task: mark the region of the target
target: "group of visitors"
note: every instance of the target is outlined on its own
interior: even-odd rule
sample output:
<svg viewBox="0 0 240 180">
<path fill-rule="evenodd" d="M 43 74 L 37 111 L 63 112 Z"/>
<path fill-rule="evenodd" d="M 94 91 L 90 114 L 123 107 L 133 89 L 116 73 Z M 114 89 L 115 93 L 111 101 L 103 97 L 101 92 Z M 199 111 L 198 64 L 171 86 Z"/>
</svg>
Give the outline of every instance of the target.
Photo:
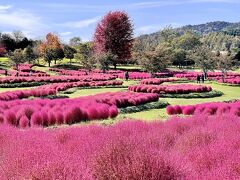
<svg viewBox="0 0 240 180">
<path fill-rule="evenodd" d="M 201 80 L 203 84 L 205 80 L 204 74 L 200 75 L 198 73 L 197 78 L 197 83 L 201 83 Z"/>
</svg>

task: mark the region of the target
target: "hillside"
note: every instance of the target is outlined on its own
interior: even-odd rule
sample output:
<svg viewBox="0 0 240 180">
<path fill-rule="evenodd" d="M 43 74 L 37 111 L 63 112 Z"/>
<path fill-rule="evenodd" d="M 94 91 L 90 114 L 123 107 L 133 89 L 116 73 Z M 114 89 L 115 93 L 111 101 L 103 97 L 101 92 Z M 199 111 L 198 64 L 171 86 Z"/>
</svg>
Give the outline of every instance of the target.
<svg viewBox="0 0 240 180">
<path fill-rule="evenodd" d="M 216 22 L 211 22 L 203 24 L 195 25 L 188 25 L 178 28 L 173 29 L 175 30 L 179 33 L 182 34 L 186 31 L 192 31 L 200 35 L 201 36 L 209 36 L 207 35 L 213 36 L 212 33 L 215 36 L 219 34 L 226 34 L 233 38 L 235 37 L 232 37 L 240 34 L 240 22 L 234 23 L 227 22 L 221 21 L 214 21 Z M 160 43 L 160 31 L 150 34 L 142 35 L 138 37 L 137 36 L 137 41 L 142 43 L 141 44 L 144 46 L 143 49 L 148 49 L 154 47 Z M 229 36 L 228 38 L 225 39 L 229 39 Z"/>
</svg>

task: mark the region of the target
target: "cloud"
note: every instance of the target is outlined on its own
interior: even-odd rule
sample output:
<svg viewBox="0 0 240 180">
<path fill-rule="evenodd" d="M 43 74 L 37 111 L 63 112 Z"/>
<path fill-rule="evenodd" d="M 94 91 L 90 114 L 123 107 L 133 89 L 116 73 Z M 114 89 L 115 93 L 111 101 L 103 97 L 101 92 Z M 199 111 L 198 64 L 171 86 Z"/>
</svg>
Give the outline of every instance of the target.
<svg viewBox="0 0 240 180">
<path fill-rule="evenodd" d="M 58 34 L 61 36 L 68 36 L 72 34 L 72 32 L 62 32 Z"/>
<path fill-rule="evenodd" d="M 136 31 L 136 35 L 139 35 L 152 33 L 160 30 L 170 25 L 170 26 L 174 28 L 182 26 L 182 24 L 176 23 L 171 23 L 169 24 L 164 24 L 152 25 L 148 25 L 140 27 L 135 30 Z"/>
<path fill-rule="evenodd" d="M 236 4 L 240 4 L 240 1 L 238 0 L 168 0 L 164 0 L 162 1 L 149 1 L 137 3 L 132 3 L 134 4 L 129 5 L 129 7 L 134 8 L 150 8 L 157 7 L 172 6 L 186 4 L 206 3 L 225 3 Z"/>
<path fill-rule="evenodd" d="M 100 18 L 99 16 L 92 18 L 79 21 L 73 21 L 60 24 L 58 25 L 70 28 L 79 29 L 87 27 L 98 22 Z"/>
<path fill-rule="evenodd" d="M 26 34 L 28 36 L 32 37 L 40 34 L 47 29 L 47 26 L 43 23 L 42 22 L 40 17 L 32 13 L 22 9 L 18 9 L 12 8 L 13 7 L 9 5 L 7 6 L 0 6 L 0 26 L 3 30 L 7 30 L 3 28 L 6 28 L 14 30 L 20 30 Z"/>
<path fill-rule="evenodd" d="M 0 12 L 5 12 L 12 7 L 9 5 L 0 5 Z"/>
</svg>

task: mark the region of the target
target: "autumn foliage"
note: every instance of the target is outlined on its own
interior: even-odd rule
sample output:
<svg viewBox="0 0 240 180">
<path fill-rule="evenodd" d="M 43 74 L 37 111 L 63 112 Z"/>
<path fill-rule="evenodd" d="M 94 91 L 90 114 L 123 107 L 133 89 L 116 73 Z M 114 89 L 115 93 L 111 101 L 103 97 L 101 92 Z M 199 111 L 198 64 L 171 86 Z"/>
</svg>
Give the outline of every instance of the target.
<svg viewBox="0 0 240 180">
<path fill-rule="evenodd" d="M 50 33 L 49 32 L 46 36 L 46 38 L 39 46 L 39 50 L 40 54 L 49 64 L 50 65 L 51 60 L 54 60 L 59 59 L 60 56 L 64 56 L 63 50 L 63 46 L 61 44 L 59 37 L 57 35 Z"/>
<path fill-rule="evenodd" d="M 130 59 L 131 57 L 131 50 L 133 43 L 133 26 L 127 14 L 127 13 L 121 11 L 118 11 L 114 12 L 110 12 L 105 16 L 103 18 L 97 26 L 94 36 L 94 46 L 95 52 L 96 54 L 101 53 L 105 53 L 109 52 L 117 56 L 117 62 L 113 62 L 113 65 L 124 62 L 126 59 Z"/>
</svg>

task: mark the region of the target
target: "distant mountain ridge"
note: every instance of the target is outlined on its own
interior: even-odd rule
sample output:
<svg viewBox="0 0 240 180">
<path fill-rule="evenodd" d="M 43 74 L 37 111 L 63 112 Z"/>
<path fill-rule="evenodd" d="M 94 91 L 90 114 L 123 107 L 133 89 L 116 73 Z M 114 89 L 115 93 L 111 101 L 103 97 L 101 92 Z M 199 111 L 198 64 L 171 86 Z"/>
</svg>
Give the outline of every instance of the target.
<svg viewBox="0 0 240 180">
<path fill-rule="evenodd" d="M 229 22 L 221 21 L 213 21 L 215 22 L 210 22 L 202 24 L 196 25 L 188 25 L 177 28 L 174 28 L 175 30 L 181 34 L 182 34 L 186 31 L 192 31 L 202 36 L 205 35 L 212 33 L 218 33 L 223 32 L 233 37 L 234 36 L 240 36 L 240 22 L 233 23 Z M 147 49 L 152 47 L 156 47 L 160 42 L 160 31 L 156 32 L 155 33 L 142 35 L 136 38 L 144 47 L 142 47 Z"/>
<path fill-rule="evenodd" d="M 229 31 L 231 30 L 240 29 L 240 22 L 234 23 L 227 22 L 223 21 L 217 21 L 213 22 L 209 22 L 204 24 L 194 25 L 188 25 L 175 29 L 179 32 L 183 32 L 189 30 L 190 30 L 197 33 L 202 35 L 214 32 Z"/>
<path fill-rule="evenodd" d="M 240 22 L 233 23 L 222 21 L 213 21 L 215 22 L 210 22 L 202 24 L 194 25 L 186 25 L 178 28 L 174 28 L 177 32 L 182 33 L 190 30 L 198 34 L 202 35 L 214 32 L 221 32 L 235 30 L 240 30 Z M 150 34 L 147 34 L 139 36 L 139 37 L 144 36 L 156 36 L 160 31 Z"/>
</svg>

